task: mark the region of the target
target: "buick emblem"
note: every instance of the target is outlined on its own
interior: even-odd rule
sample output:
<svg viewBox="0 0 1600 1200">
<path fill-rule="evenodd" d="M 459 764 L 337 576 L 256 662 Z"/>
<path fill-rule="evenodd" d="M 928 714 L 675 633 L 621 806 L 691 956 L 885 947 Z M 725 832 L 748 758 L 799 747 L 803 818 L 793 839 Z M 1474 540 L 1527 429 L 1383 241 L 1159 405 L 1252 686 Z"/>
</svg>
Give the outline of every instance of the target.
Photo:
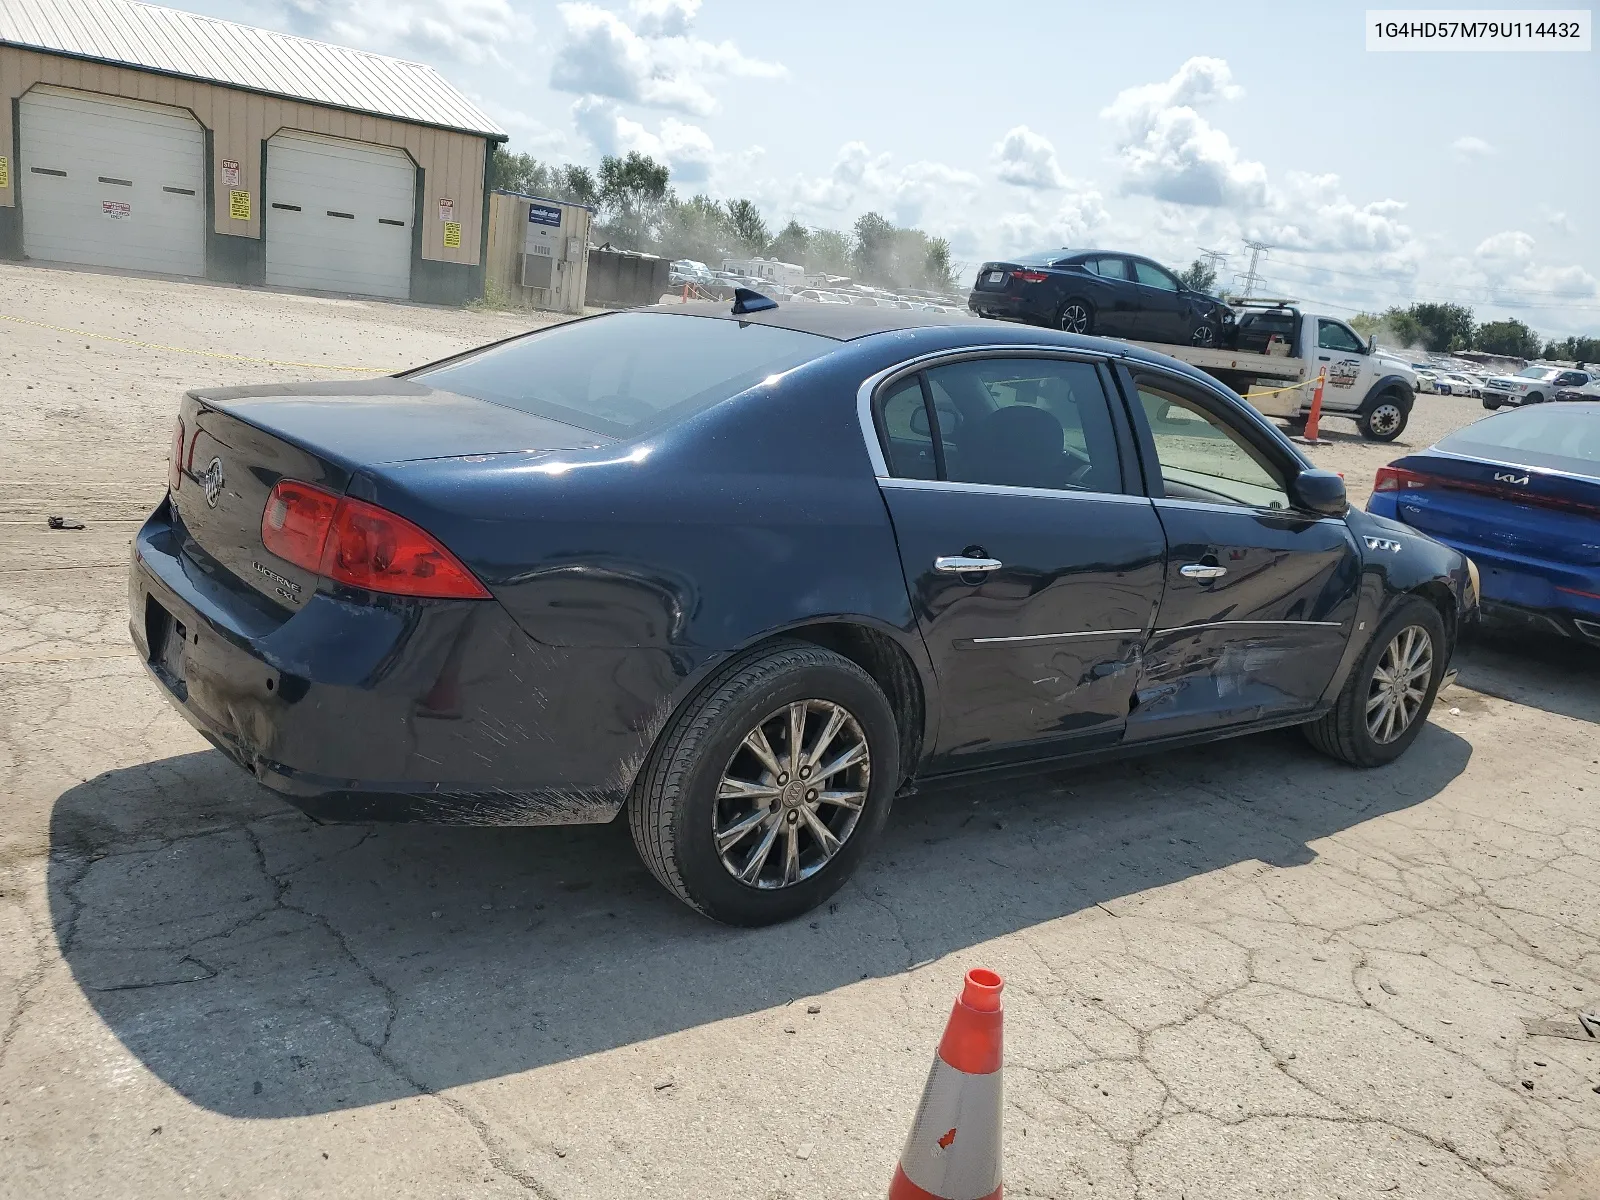
<svg viewBox="0 0 1600 1200">
<path fill-rule="evenodd" d="M 202 475 L 198 476 L 197 481 L 203 488 L 208 507 L 216 507 L 224 486 L 224 478 L 223 465 L 220 458 L 214 457 Z"/>
</svg>

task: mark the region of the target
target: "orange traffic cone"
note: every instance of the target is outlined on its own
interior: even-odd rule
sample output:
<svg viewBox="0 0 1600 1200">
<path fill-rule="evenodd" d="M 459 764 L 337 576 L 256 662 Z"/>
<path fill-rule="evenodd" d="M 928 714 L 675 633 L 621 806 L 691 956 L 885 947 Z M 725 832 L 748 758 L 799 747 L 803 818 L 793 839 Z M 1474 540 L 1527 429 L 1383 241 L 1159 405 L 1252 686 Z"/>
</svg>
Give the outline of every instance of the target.
<svg viewBox="0 0 1600 1200">
<path fill-rule="evenodd" d="M 1002 1193 L 1002 978 L 993 971 L 977 969 L 967 972 L 963 992 L 955 1003 L 889 1190 L 889 1200 L 1000 1200 Z"/>
</svg>

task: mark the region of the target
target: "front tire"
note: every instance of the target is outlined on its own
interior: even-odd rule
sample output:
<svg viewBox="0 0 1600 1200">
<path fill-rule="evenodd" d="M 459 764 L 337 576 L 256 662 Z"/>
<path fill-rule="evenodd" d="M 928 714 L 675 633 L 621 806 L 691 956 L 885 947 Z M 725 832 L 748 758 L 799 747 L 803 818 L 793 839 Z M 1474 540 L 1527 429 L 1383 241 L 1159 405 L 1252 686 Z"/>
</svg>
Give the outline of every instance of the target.
<svg viewBox="0 0 1600 1200">
<path fill-rule="evenodd" d="M 724 666 L 669 722 L 634 786 L 628 806 L 630 831 L 643 862 L 665 887 L 702 914 L 729 925 L 758 926 L 793 919 L 829 898 L 849 877 L 884 827 L 899 780 L 899 741 L 894 713 L 880 688 L 858 665 L 833 652 L 805 642 L 785 641 L 759 649 Z"/>
<path fill-rule="evenodd" d="M 1491 411 L 1497 411 L 1501 406 L 1501 402 L 1497 400 L 1493 400 L 1486 398 L 1482 401 L 1484 409 Z"/>
<path fill-rule="evenodd" d="M 1220 341 L 1220 330 L 1217 321 L 1213 318 L 1204 318 L 1197 322 L 1191 333 L 1192 344 L 1197 347 L 1209 349 L 1217 347 Z"/>
<path fill-rule="evenodd" d="M 1545 398 L 1542 393 L 1534 392 L 1527 395 L 1522 402 L 1524 404 L 1538 404 L 1543 402 Z"/>
<path fill-rule="evenodd" d="M 1449 658 L 1444 623 L 1436 607 L 1420 597 L 1409 596 L 1401 600 L 1382 623 L 1342 689 L 1333 708 L 1324 717 L 1301 727 L 1310 743 L 1322 753 L 1358 767 L 1382 766 L 1400 757 L 1420 733 L 1434 701 Z"/>
<path fill-rule="evenodd" d="M 1074 298 L 1065 302 L 1057 316 L 1057 327 L 1063 331 L 1086 336 L 1094 334 L 1095 316 L 1093 308 L 1086 300 Z"/>
<path fill-rule="evenodd" d="M 1357 418 L 1358 428 L 1365 439 L 1378 442 L 1393 442 L 1403 431 L 1408 421 L 1408 410 L 1393 393 L 1385 393 Z"/>
</svg>

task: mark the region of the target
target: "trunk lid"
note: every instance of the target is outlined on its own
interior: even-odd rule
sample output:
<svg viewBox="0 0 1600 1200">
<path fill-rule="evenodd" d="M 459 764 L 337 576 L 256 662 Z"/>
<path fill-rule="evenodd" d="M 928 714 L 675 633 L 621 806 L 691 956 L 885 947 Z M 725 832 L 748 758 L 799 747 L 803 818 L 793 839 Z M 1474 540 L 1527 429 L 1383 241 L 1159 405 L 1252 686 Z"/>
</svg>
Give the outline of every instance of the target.
<svg viewBox="0 0 1600 1200">
<path fill-rule="evenodd" d="M 269 493 L 281 478 L 295 479 L 343 494 L 355 473 L 372 466 L 422 459 L 603 446 L 613 439 L 501 406 L 397 379 L 204 390 L 187 393 L 179 413 L 185 429 L 184 471 L 170 499 L 186 533 L 185 555 L 203 571 L 225 570 L 250 588 L 295 612 L 316 592 L 318 576 L 268 553 L 261 541 L 261 524 Z"/>
<path fill-rule="evenodd" d="M 1010 281 L 1010 272 L 1021 269 L 1018 264 L 1007 262 L 985 262 L 978 271 L 974 288 L 978 291 L 1005 291 Z"/>
<path fill-rule="evenodd" d="M 1490 462 L 1436 452 L 1406 457 L 1394 465 L 1415 472 L 1421 487 L 1401 487 L 1396 496 L 1397 510 L 1404 523 L 1468 552 L 1587 566 L 1600 565 L 1600 479 L 1556 473 L 1530 466 Z"/>
</svg>

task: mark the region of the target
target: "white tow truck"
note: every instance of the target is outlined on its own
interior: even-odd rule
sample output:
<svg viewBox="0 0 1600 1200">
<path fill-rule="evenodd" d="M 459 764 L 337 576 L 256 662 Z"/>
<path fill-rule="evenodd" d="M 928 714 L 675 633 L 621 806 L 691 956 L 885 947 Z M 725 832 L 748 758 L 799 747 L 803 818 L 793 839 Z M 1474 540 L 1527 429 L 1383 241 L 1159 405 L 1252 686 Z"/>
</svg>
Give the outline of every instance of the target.
<svg viewBox="0 0 1600 1200">
<path fill-rule="evenodd" d="M 1407 361 L 1384 354 L 1371 339 L 1363 339 L 1341 319 L 1300 310 L 1292 300 L 1228 300 L 1238 316 L 1222 347 L 1210 347 L 1136 342 L 1144 348 L 1179 359 L 1220 380 L 1266 415 L 1284 420 L 1298 433 L 1310 412 L 1317 376 L 1326 370 L 1321 415 L 1352 419 L 1365 439 L 1382 442 L 1393 441 L 1406 427 L 1414 400 L 1418 377 Z"/>
</svg>

